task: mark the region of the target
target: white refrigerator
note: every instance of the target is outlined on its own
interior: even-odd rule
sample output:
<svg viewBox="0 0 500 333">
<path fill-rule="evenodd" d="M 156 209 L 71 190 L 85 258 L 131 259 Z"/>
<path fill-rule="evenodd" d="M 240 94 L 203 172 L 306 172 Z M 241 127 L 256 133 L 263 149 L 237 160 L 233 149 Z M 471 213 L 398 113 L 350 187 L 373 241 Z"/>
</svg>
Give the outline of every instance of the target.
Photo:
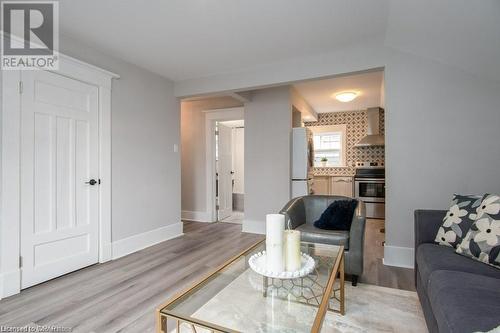
<svg viewBox="0 0 500 333">
<path fill-rule="evenodd" d="M 313 194 L 312 190 L 313 180 L 312 170 L 314 161 L 313 150 L 313 143 L 312 132 L 308 129 L 304 127 L 292 128 L 292 198 L 306 195 Z"/>
</svg>

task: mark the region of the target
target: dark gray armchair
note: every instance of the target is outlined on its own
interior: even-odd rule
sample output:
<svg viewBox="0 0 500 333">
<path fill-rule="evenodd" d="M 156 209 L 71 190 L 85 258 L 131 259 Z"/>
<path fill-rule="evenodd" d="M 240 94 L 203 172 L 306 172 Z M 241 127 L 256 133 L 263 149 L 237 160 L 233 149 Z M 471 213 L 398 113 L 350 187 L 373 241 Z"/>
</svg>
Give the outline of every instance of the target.
<svg viewBox="0 0 500 333">
<path fill-rule="evenodd" d="M 291 223 L 291 228 L 301 231 L 301 238 L 303 241 L 336 245 L 343 245 L 345 249 L 345 273 L 352 275 L 352 284 L 355 286 L 359 277 L 363 271 L 364 238 L 366 218 L 365 207 L 364 203 L 358 200 L 358 204 L 354 214 L 350 231 L 332 230 L 325 230 L 314 227 L 314 223 L 329 205 L 336 200 L 347 200 L 352 198 L 338 196 L 316 195 L 310 195 L 292 199 L 281 211 Z"/>
</svg>

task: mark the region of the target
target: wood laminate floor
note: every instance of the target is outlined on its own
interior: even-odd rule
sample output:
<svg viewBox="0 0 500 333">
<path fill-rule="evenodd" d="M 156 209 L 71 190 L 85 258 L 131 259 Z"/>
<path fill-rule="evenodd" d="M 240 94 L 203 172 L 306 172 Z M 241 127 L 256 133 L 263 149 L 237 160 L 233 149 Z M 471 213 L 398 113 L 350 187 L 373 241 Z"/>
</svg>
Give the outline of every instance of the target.
<svg viewBox="0 0 500 333">
<path fill-rule="evenodd" d="M 154 332 L 154 309 L 173 295 L 177 293 L 211 270 L 264 237 L 259 235 L 242 233 L 240 224 L 218 223 L 213 224 L 186 222 L 184 226 L 185 235 L 156 245 L 114 261 L 89 267 L 24 290 L 19 294 L 0 301 L 0 326 L 22 326 L 30 324 L 72 327 L 74 332 Z"/>
<path fill-rule="evenodd" d="M 211 224 L 191 222 L 184 222 L 184 236 L 164 242 L 127 256 L 104 264 L 94 265 L 24 290 L 19 294 L 0 301 L 0 326 L 51 325 L 70 327 L 76 332 L 154 332 L 154 309 L 168 298 L 194 282 L 198 278 L 264 237 L 241 232 L 241 225 L 229 223 L 215 223 Z M 405 289 L 413 289 L 413 270 L 386 268 L 381 261 L 383 251 L 382 247 L 383 235 L 380 231 L 383 221 L 372 220 L 367 223 L 365 273 L 360 280 L 364 282 Z"/>
<path fill-rule="evenodd" d="M 415 291 L 414 278 L 414 270 L 406 268 L 387 266 L 383 264 L 384 251 L 383 244 L 385 237 L 385 233 L 381 231 L 385 228 L 385 221 L 380 219 L 367 219 L 366 223 L 364 259 L 364 270 L 360 280 L 363 283 L 376 285 L 393 288 Z"/>
</svg>

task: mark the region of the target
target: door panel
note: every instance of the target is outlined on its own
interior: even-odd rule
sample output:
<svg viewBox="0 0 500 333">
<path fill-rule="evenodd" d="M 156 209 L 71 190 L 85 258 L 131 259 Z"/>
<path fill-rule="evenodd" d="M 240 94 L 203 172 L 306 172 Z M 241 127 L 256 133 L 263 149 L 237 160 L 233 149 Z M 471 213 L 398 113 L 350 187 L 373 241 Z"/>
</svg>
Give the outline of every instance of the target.
<svg viewBox="0 0 500 333">
<path fill-rule="evenodd" d="M 98 177 L 98 88 L 57 74 L 44 71 L 23 71 L 22 76 L 24 90 L 21 96 L 21 118 L 22 125 L 21 148 L 21 254 L 23 258 L 22 273 L 22 289 L 30 286 L 92 264 L 98 262 L 98 187 L 85 184 L 89 179 Z"/>
<path fill-rule="evenodd" d="M 218 142 L 218 175 L 219 185 L 218 192 L 219 196 L 218 201 L 219 205 L 218 218 L 220 220 L 224 219 L 232 214 L 232 140 L 232 129 L 219 123 L 218 126 L 219 137 Z"/>
</svg>

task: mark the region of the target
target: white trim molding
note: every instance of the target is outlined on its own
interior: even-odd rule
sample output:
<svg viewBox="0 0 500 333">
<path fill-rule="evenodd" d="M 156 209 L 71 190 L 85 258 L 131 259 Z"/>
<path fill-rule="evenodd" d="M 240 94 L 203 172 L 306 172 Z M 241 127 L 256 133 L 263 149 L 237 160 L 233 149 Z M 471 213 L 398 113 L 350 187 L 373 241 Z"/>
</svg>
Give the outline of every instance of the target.
<svg viewBox="0 0 500 333">
<path fill-rule="evenodd" d="M 413 248 L 384 245 L 384 257 L 383 261 L 384 265 L 408 268 L 414 268 L 414 250 Z"/>
<path fill-rule="evenodd" d="M 19 293 L 20 282 L 21 278 L 21 272 L 19 268 L 9 272 L 5 272 L 0 274 L 0 298 L 8 297 Z"/>
<path fill-rule="evenodd" d="M 2 71 L 2 91 L 3 95 L 2 104 L 2 143 L 1 160 L 2 165 L 1 198 L 0 243 L 0 284 L 2 287 L 0 299 L 15 294 L 19 292 L 21 284 L 20 278 L 12 282 L 11 276 L 20 276 L 19 262 L 20 250 L 20 167 L 19 163 L 20 157 L 20 137 L 21 121 L 20 116 L 21 98 L 18 89 L 18 83 L 21 79 L 21 75 L 20 71 L 8 71 Z"/>
<path fill-rule="evenodd" d="M 20 170 L 21 162 L 20 153 L 21 131 L 21 97 L 19 89 L 21 78 L 21 71 L 2 71 L 2 144 L 1 161 L 2 165 L 0 238 L 0 299 L 20 292 L 21 284 L 19 263 L 20 251 L 20 198 Z M 99 262 L 104 262 L 112 259 L 111 244 L 111 95 L 112 81 L 120 77 L 116 74 L 78 60 L 60 53 L 59 70 L 51 72 L 96 86 L 99 90 L 99 177 L 101 181 L 99 188 Z"/>
<path fill-rule="evenodd" d="M 181 210 L 181 219 L 187 221 L 202 222 L 206 222 L 211 223 L 209 222 L 214 222 L 216 221 L 211 219 L 211 215 L 209 212 L 205 211 L 187 211 L 183 210 L 182 212 Z"/>
<path fill-rule="evenodd" d="M 183 226 L 182 221 L 174 224 L 169 225 L 152 230 L 139 234 L 134 235 L 127 238 L 115 241 L 112 244 L 112 248 L 113 260 L 127 255 L 151 246 L 183 235 Z"/>
</svg>

